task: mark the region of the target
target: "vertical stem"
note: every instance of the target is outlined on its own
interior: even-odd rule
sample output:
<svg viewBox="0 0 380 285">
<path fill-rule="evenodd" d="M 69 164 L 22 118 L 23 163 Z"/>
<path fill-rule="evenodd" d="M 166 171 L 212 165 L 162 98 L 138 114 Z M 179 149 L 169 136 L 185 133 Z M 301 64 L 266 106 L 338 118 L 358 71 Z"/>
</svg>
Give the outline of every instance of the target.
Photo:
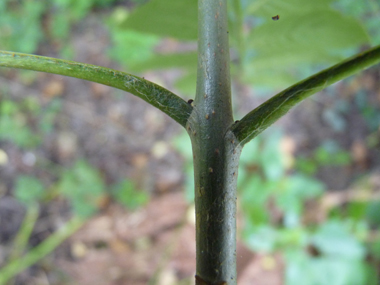
<svg viewBox="0 0 380 285">
<path fill-rule="evenodd" d="M 199 23 L 198 34 L 198 60 L 197 91 L 192 112 L 188 120 L 187 129 L 192 141 L 195 177 L 196 236 L 197 249 L 196 253 L 197 263 L 196 284 L 236 284 L 236 186 L 238 163 L 240 152 L 240 148 L 232 132 L 228 130 L 233 122 L 231 102 L 229 63 L 229 51 L 227 21 L 227 0 L 198 0 L 198 19 Z"/>
</svg>

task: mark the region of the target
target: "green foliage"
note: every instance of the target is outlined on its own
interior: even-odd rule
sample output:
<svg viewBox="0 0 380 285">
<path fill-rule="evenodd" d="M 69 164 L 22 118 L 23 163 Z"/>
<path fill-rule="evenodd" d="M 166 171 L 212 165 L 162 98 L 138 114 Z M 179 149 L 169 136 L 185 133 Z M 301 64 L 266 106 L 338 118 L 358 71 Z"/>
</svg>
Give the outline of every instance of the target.
<svg viewBox="0 0 380 285">
<path fill-rule="evenodd" d="M 293 251 L 287 250 L 287 265 L 286 284 L 293 284 L 298 282 L 301 284 L 318 284 L 322 285 L 326 284 L 356 285 L 363 284 L 375 284 L 376 277 L 374 277 L 370 267 L 366 265 L 364 261 L 366 250 L 363 244 L 359 241 L 342 221 L 332 220 L 320 226 L 315 233 L 310 234 L 308 239 L 315 248 L 317 255 L 312 255 L 300 249 Z"/>
<path fill-rule="evenodd" d="M 38 146 L 41 142 L 41 135 L 45 135 L 52 130 L 56 115 L 60 109 L 61 105 L 59 100 L 54 100 L 44 107 L 40 105 L 36 98 L 32 97 L 28 97 L 18 102 L 11 100 L 5 99 L 1 102 L 0 109 L 0 140 L 8 140 L 22 148 L 32 148 Z"/>
<path fill-rule="evenodd" d="M 368 283 L 368 268 L 362 260 L 354 259 L 346 259 L 338 257 L 312 257 L 301 251 L 296 251 L 288 253 L 286 257 L 287 263 L 287 268 L 285 280 L 287 285 L 295 284 L 312 285 L 316 284 L 321 285 L 327 285 L 332 284 L 343 285 L 376 284 L 374 283 Z"/>
<path fill-rule="evenodd" d="M 369 39 L 365 30 L 354 18 L 345 16 L 338 12 L 331 9 L 330 0 L 322 1 L 309 1 L 295 0 L 283 2 L 276 0 L 272 1 L 256 1 L 248 5 L 246 17 L 252 21 L 258 16 L 262 21 L 255 20 L 247 41 L 245 45 L 247 59 L 245 62 L 245 81 L 257 85 L 274 85 L 279 86 L 291 84 L 300 79 L 300 75 L 305 76 L 302 71 L 303 67 L 337 62 L 345 56 L 342 51 L 367 43 Z M 277 14 L 281 16 L 279 21 L 272 21 L 271 17 Z"/>
<path fill-rule="evenodd" d="M 105 192 L 105 187 L 104 182 L 99 171 L 83 160 L 78 160 L 72 168 L 64 170 L 57 186 L 60 193 L 69 200 L 73 211 L 77 215 L 83 217 L 88 217 L 95 213 L 98 209 L 100 200 Z"/>
<path fill-rule="evenodd" d="M 301 219 L 303 212 L 303 205 L 305 201 L 319 196 L 322 192 L 324 187 L 321 183 L 306 176 L 298 174 L 289 175 L 287 171 L 279 145 L 281 136 L 280 133 L 273 133 L 264 138 L 260 137 L 250 142 L 243 150 L 241 157 L 241 162 L 239 172 L 238 188 L 241 196 L 241 207 L 247 217 L 246 224 L 251 225 L 246 233 L 246 237 L 250 236 L 252 228 L 266 227 L 270 220 L 268 212 L 268 207 L 270 203 L 274 202 L 274 206 L 282 213 L 284 227 L 295 228 L 301 225 Z"/>
<path fill-rule="evenodd" d="M 319 1 L 309 0 L 275 1 L 246 1 L 230 0 L 230 34 L 232 47 L 237 57 L 233 62 L 239 65 L 231 68 L 247 83 L 257 85 L 275 87 L 288 85 L 305 76 L 304 72 L 306 67 L 337 62 L 347 55 L 347 50 L 351 51 L 361 45 L 369 42 L 368 35 L 359 22 L 353 17 L 345 16 L 331 8 L 331 0 Z M 167 37 L 183 41 L 195 41 L 197 37 L 197 1 L 193 0 L 180 1 L 168 0 L 153 0 L 133 11 L 131 15 L 124 18 L 120 23 L 119 30 L 113 33 L 132 31 L 151 36 Z M 127 65 L 131 70 L 138 71 L 149 69 L 164 69 L 181 67 L 185 71 L 177 87 L 187 94 L 194 94 L 196 77 L 194 71 L 197 63 L 195 51 L 176 54 L 159 54 L 155 56 L 151 54 L 143 59 L 134 66 L 126 56 L 112 53 Z M 135 46 L 134 40 L 128 40 L 127 36 L 123 41 L 114 35 L 116 47 L 121 50 L 125 48 L 129 50 L 129 45 Z M 279 21 L 272 21 L 271 17 L 277 14 L 281 16 Z M 142 45 L 144 52 L 149 45 Z"/>
<path fill-rule="evenodd" d="M 159 39 L 156 35 L 145 34 L 138 31 L 124 29 L 121 26 L 129 16 L 128 10 L 121 8 L 117 8 L 113 13 L 107 22 L 110 29 L 112 39 L 114 44 L 108 53 L 110 57 L 116 60 L 121 60 L 129 70 L 134 70 L 140 66 L 143 63 L 154 57 L 153 47 L 159 43 Z"/>
<path fill-rule="evenodd" d="M 43 1 L 23 1 L 22 5 L 15 5 L 14 1 L 10 0 L 3 0 L 0 6 L 0 43 L 2 49 L 11 50 L 19 50 L 28 53 L 34 52 L 37 48 L 39 43 L 43 37 L 42 29 L 40 20 L 44 12 L 45 8 Z"/>
<path fill-rule="evenodd" d="M 132 181 L 127 179 L 125 179 L 113 186 L 112 190 L 112 194 L 116 201 L 126 207 L 131 209 L 135 209 L 145 204 L 148 200 L 148 194 L 137 189 Z"/>
<path fill-rule="evenodd" d="M 197 4 L 197 0 L 184 0 L 180 1 L 172 0 L 153 0 L 148 3 L 138 8 L 122 25 L 122 27 L 149 34 L 154 34 L 159 36 L 176 38 L 182 40 L 197 40 L 197 29 L 198 25 Z"/>
<path fill-rule="evenodd" d="M 301 171 L 307 174 L 312 175 L 316 173 L 321 167 L 328 166 L 343 166 L 347 165 L 352 162 L 351 155 L 348 151 L 342 150 L 334 141 L 326 140 L 325 143 L 316 148 L 313 152 L 309 157 L 303 156 L 298 156 L 296 163 L 296 168 Z"/>
<path fill-rule="evenodd" d="M 195 185 L 194 182 L 194 170 L 193 165 L 192 148 L 190 139 L 188 135 L 184 132 L 183 132 L 173 140 L 173 145 L 176 150 L 182 155 L 184 159 L 185 187 L 185 193 L 186 199 L 189 203 L 193 202 L 195 197 L 194 190 Z"/>
<path fill-rule="evenodd" d="M 331 221 L 322 225 L 317 231 L 311 238 L 312 244 L 320 251 L 322 255 L 333 257 L 337 257 L 351 259 L 363 259 L 365 256 L 365 249 L 363 245 L 355 239 L 352 235 L 342 223 L 341 221 Z"/>
<path fill-rule="evenodd" d="M 254 49 L 255 55 L 247 66 L 253 72 L 267 74 L 270 70 L 275 70 L 279 73 L 282 74 L 291 68 L 295 70 L 297 66 L 308 64 L 320 64 L 337 62 L 345 57 L 337 51 L 350 47 L 365 43 L 369 40 L 365 32 L 361 26 L 351 18 L 345 17 L 338 12 L 327 9 L 306 12 L 287 14 L 280 11 L 281 17 L 281 24 L 273 21 L 268 21 L 254 29 L 248 40 L 248 46 Z M 252 73 L 247 73 L 247 78 L 250 82 L 260 84 L 265 79 L 264 76 L 257 77 L 252 77 Z M 276 9 L 272 9 L 272 16 Z M 319 1 L 313 1 L 319 4 Z"/>
<path fill-rule="evenodd" d="M 379 23 L 378 22 L 378 17 L 380 10 L 380 2 L 372 0 L 368 1 L 362 1 L 340 0 L 335 0 L 333 3 L 334 6 L 338 8 L 346 14 L 351 15 L 360 20 L 364 25 L 369 33 L 371 37 L 371 43 L 375 44 L 380 42 L 380 32 L 378 28 Z"/>
<path fill-rule="evenodd" d="M 324 187 L 321 183 L 305 175 L 297 174 L 286 168 L 279 145 L 281 137 L 280 133 L 265 133 L 246 145 L 242 152 L 238 183 L 239 199 L 244 219 L 244 225 L 242 236 L 248 246 L 254 250 L 268 252 L 279 251 L 283 252 L 286 260 L 286 284 L 318 284 L 367 285 L 368 281 L 374 278 L 373 271 L 369 265 L 365 263 L 366 249 L 363 242 L 369 233 L 364 220 L 366 215 L 371 212 L 367 207 L 352 207 L 345 211 L 345 217 L 335 215 L 335 219 L 331 219 L 319 225 L 306 226 L 302 221 L 305 211 L 304 206 L 306 202 L 321 197 Z M 321 162 L 328 163 L 332 162 L 325 153 L 317 155 Z M 310 246 L 316 249 L 316 256 L 309 251 Z M 330 144 L 330 150 L 334 149 Z M 346 163 L 345 158 L 341 161 Z M 377 212 L 373 210 L 375 216 Z"/>
<path fill-rule="evenodd" d="M 74 24 L 85 17 L 93 8 L 110 6 L 117 0 L 88 0 L 84 1 L 68 0 L 22 0 L 18 1 L 10 0 L 2 0 L 0 4 L 0 48 L 6 50 L 11 50 L 28 53 L 34 53 L 42 41 L 47 38 L 52 39 L 64 46 L 71 30 Z"/>
<path fill-rule="evenodd" d="M 36 178 L 31 176 L 27 176 L 21 175 L 17 177 L 14 193 L 15 197 L 20 201 L 27 205 L 33 203 L 37 203 L 46 195 L 44 185 Z"/>
<path fill-rule="evenodd" d="M 371 201 L 365 205 L 365 216 L 369 223 L 377 228 L 379 228 L 380 226 L 380 218 L 379 213 L 380 205 L 380 201 Z"/>
</svg>

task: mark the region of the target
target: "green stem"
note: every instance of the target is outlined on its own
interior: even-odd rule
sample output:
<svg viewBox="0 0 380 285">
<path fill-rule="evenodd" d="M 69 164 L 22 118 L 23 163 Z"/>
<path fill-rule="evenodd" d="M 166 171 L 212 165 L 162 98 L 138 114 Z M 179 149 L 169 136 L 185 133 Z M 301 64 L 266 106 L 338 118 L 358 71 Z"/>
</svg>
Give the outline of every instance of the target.
<svg viewBox="0 0 380 285">
<path fill-rule="evenodd" d="M 196 222 L 196 285 L 236 284 L 236 185 L 238 164 L 240 149 L 237 145 L 238 141 L 234 137 L 232 132 L 228 131 L 233 122 L 230 84 L 228 31 L 227 26 L 227 0 L 198 0 L 198 54 L 197 91 L 194 103 L 193 111 L 189 119 L 187 130 L 191 138 L 194 162 Z"/>
<path fill-rule="evenodd" d="M 7 67 L 25 69 L 57 74 L 73 77 L 99 83 L 113 87 L 129 92 L 139 97 L 168 115 L 184 127 L 192 110 L 191 106 L 181 98 L 164 88 L 145 79 L 126 73 L 112 69 L 78 62 L 53 58 L 13 52 L 0 51 L 0 66 Z"/>
<path fill-rule="evenodd" d="M 11 262 L 21 257 L 26 248 L 31 234 L 35 224 L 38 218 L 39 211 L 39 207 L 38 203 L 32 203 L 26 206 L 26 213 L 20 229 L 15 237 L 9 259 Z"/>
<path fill-rule="evenodd" d="M 73 218 L 68 222 L 61 228 L 56 232 L 50 236 L 40 244 L 31 250 L 26 254 L 22 257 L 16 260 L 9 263 L 0 269 L 0 285 L 4 285 L 9 280 L 44 257 L 51 252 L 65 240 L 73 234 L 83 225 L 84 221 L 79 218 Z"/>
<path fill-rule="evenodd" d="M 289 111 L 293 106 L 310 96 L 320 91 L 330 85 L 336 82 L 352 75 L 366 68 L 368 68 L 380 62 L 380 45 L 369 50 L 346 60 L 320 72 L 308 78 L 297 83 L 274 96 L 249 113 L 240 121 L 234 124 L 231 128 L 232 131 L 242 145 L 248 142 L 263 131 Z"/>
</svg>

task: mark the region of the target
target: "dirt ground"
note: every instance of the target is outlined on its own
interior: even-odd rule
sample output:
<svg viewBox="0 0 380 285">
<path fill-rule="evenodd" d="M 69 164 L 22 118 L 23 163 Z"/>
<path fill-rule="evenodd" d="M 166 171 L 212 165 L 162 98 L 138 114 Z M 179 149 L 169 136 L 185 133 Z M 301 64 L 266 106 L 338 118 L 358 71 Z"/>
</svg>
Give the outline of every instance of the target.
<svg viewBox="0 0 380 285">
<path fill-rule="evenodd" d="M 26 94 L 40 97 L 42 103 L 58 96 L 64 99 L 63 110 L 52 134 L 44 138 L 43 147 L 37 150 L 39 158 L 55 162 L 67 168 L 75 158 L 84 157 L 92 164 L 99 168 L 108 183 L 112 183 L 121 177 L 128 177 L 136 181 L 138 187 L 151 194 L 151 200 L 147 205 L 135 211 L 129 211 L 112 201 L 106 201 L 101 206 L 101 211 L 81 229 L 54 252 L 38 264 L 20 274 L 13 284 L 68 284 L 93 285 L 194 284 L 195 264 L 195 235 L 193 209 L 186 201 L 183 191 L 184 187 L 183 158 L 174 148 L 170 141 L 183 130 L 167 117 L 138 98 L 102 85 L 54 75 L 39 73 L 34 83 L 27 85 L 20 83 L 17 75 L 8 74 L 0 77 L 1 85 L 7 85 L 12 96 L 19 98 Z M 349 189 L 355 179 L 364 173 L 372 173 L 375 178 L 380 176 L 380 159 L 379 144 L 369 145 L 367 140 L 370 136 L 380 138 L 379 130 L 370 131 L 355 100 L 357 92 L 364 92 L 368 103 L 380 110 L 380 68 L 375 67 L 347 82 L 337 84 L 332 88 L 306 101 L 278 123 L 286 132 L 295 154 L 308 154 L 327 138 L 336 141 L 353 155 L 354 163 L 343 166 L 324 166 L 318 172 L 316 176 L 327 184 L 329 190 L 339 191 Z M 9 143 L 1 141 L 0 145 L 11 158 L 9 164 L 0 168 L 0 213 L 3 223 L 0 229 L 0 259 L 2 259 L 21 222 L 24 213 L 23 208 L 9 193 L 14 177 L 21 172 L 32 174 L 38 172 L 34 165 L 25 164 L 25 153 Z M 254 254 L 239 241 L 238 246 L 238 284 L 282 285 L 284 266 L 281 256 Z M 75 55 L 74 60 L 108 67 L 121 68 L 105 56 L 110 44 L 107 31 L 91 17 L 73 32 L 71 40 Z M 44 206 L 31 241 L 34 246 L 58 228 L 69 215 L 68 207 L 62 200 Z M 243 113 L 251 110 L 257 103 L 253 92 L 240 88 L 236 101 Z M 160 73 L 148 72 L 143 76 L 150 80 L 159 82 L 172 89 L 173 71 Z M 329 120 L 325 110 L 339 113 L 347 127 L 337 130 Z M 338 100 L 345 101 L 351 112 L 341 113 L 336 109 Z M 48 46 L 44 46 L 39 53 L 48 56 L 57 56 Z"/>
</svg>

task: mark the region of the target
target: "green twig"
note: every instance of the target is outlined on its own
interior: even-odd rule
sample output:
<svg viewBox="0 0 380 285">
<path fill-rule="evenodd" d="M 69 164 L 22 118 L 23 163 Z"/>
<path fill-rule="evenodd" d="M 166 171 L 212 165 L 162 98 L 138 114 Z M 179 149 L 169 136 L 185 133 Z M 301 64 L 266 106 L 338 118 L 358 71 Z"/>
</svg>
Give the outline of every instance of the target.
<svg viewBox="0 0 380 285">
<path fill-rule="evenodd" d="M 22 257 L 5 265 L 0 271 L 0 285 L 4 285 L 9 280 L 44 257 L 51 252 L 58 246 L 66 239 L 76 232 L 84 223 L 83 219 L 76 217 L 68 222 L 56 232 L 50 236 L 40 244 L 31 250 L 26 254 Z"/>
<path fill-rule="evenodd" d="M 21 226 L 14 240 L 11 253 L 9 258 L 10 262 L 11 262 L 21 257 L 26 248 L 31 234 L 35 224 L 38 218 L 39 211 L 39 207 L 38 203 L 32 203 L 26 206 L 26 213 Z"/>
<path fill-rule="evenodd" d="M 0 66 L 7 67 L 25 69 L 57 74 L 68 76 L 95 82 L 117 88 L 131 93 L 137 96 L 164 112 L 184 127 L 192 110 L 191 106 L 181 98 L 164 88 L 145 79 L 126 73 L 112 69 L 78 62 L 47 57 L 12 52 L 0 51 Z"/>
<path fill-rule="evenodd" d="M 265 102 L 249 113 L 240 121 L 234 124 L 231 128 L 241 145 L 243 145 L 248 142 L 267 128 L 290 110 L 293 106 L 310 96 L 320 91 L 330 85 L 336 82 L 352 75 L 364 69 L 372 66 L 380 62 L 380 45 L 369 50 L 346 60 L 320 72 L 286 89 Z"/>
</svg>

